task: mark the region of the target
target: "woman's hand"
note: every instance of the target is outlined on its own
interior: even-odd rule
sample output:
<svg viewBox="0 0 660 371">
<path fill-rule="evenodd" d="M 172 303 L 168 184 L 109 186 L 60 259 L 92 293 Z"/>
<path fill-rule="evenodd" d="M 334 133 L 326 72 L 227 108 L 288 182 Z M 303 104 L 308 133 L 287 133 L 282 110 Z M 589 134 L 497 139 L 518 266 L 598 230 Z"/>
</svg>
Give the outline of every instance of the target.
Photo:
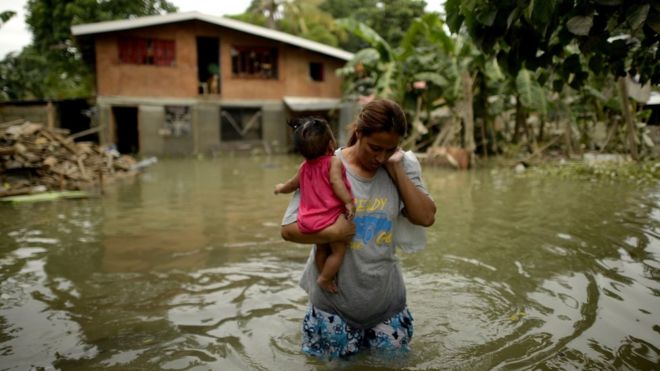
<svg viewBox="0 0 660 371">
<path fill-rule="evenodd" d="M 409 220 L 414 224 L 425 226 L 430 226 L 434 223 L 435 219 L 436 206 L 432 199 L 417 188 L 412 182 L 407 175 L 403 165 L 404 152 L 399 148 L 388 160 L 385 165 L 389 175 L 399 191 L 399 193 L 404 204 L 404 211 Z"/>
<path fill-rule="evenodd" d="M 401 148 L 397 148 L 397 149 L 388 159 L 385 164 L 385 168 L 396 184 L 396 182 L 398 177 L 404 169 L 403 168 L 402 163 L 404 156 L 404 152 Z"/>
</svg>

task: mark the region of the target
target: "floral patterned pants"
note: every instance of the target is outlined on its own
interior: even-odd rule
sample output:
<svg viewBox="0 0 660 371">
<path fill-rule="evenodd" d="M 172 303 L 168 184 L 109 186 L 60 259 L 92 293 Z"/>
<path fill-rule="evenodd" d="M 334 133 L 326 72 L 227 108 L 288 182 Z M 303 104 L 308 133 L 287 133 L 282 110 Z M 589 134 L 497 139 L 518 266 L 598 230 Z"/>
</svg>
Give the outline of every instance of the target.
<svg viewBox="0 0 660 371">
<path fill-rule="evenodd" d="M 409 343 L 413 335 L 413 318 L 407 307 L 399 313 L 369 329 L 357 329 L 347 324 L 340 316 L 322 311 L 310 304 L 303 321 L 303 332 L 302 351 L 307 354 L 324 359 L 330 360 L 355 354 L 364 349 L 383 351 L 387 353 L 406 353 L 409 349 Z"/>
</svg>

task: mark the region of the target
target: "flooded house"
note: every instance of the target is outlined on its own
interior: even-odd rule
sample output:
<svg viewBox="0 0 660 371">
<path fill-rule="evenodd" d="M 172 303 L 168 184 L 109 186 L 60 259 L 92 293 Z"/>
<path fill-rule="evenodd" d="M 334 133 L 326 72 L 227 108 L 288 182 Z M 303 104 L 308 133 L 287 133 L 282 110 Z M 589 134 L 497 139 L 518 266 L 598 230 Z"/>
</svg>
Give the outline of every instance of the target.
<svg viewBox="0 0 660 371">
<path fill-rule="evenodd" d="M 95 68 L 99 137 L 102 144 L 115 144 L 120 152 L 147 155 L 180 155 L 213 153 L 225 150 L 262 150 L 268 153 L 281 153 L 290 149 L 290 134 L 285 120 L 298 115 L 313 114 L 328 117 L 336 129 L 350 123 L 355 109 L 353 103 L 342 103 L 341 80 L 334 72 L 354 56 L 347 51 L 281 32 L 226 18 L 194 12 L 186 12 L 73 26 L 72 31 L 86 60 Z"/>
</svg>

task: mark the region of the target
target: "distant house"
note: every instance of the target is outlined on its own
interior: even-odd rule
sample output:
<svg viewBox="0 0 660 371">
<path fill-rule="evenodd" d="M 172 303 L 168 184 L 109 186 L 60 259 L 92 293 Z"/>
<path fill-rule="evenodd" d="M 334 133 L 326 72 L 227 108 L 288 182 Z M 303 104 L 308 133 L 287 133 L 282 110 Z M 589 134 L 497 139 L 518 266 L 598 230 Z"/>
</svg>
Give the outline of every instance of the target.
<svg viewBox="0 0 660 371">
<path fill-rule="evenodd" d="M 286 120 L 293 116 L 305 114 L 326 115 L 338 126 L 348 123 L 354 108 L 352 104 L 341 104 L 341 80 L 334 72 L 353 57 L 349 52 L 288 34 L 230 19 L 193 12 L 187 12 L 73 26 L 72 30 L 86 58 L 95 68 L 101 143 L 116 143 L 120 152 L 169 155 L 203 153 L 226 149 L 259 148 L 274 152 L 282 152 L 289 148 L 289 137 Z"/>
</svg>

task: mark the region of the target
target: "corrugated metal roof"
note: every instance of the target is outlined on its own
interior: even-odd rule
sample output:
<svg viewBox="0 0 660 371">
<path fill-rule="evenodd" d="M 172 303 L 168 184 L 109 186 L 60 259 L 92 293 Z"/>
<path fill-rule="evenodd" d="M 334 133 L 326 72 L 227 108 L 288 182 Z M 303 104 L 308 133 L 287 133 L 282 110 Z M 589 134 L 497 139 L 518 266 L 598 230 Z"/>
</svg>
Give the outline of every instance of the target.
<svg viewBox="0 0 660 371">
<path fill-rule="evenodd" d="M 308 97 L 304 97 L 286 96 L 282 99 L 288 107 L 293 111 L 323 111 L 338 108 L 341 101 L 340 99 L 332 98 Z"/>
<path fill-rule="evenodd" d="M 353 58 L 353 53 L 337 48 L 282 32 L 223 17 L 209 15 L 194 11 L 195 12 L 172 13 L 161 15 L 141 17 L 132 19 L 111 21 L 77 25 L 71 27 L 73 36 L 79 36 L 126 30 L 151 26 L 194 20 L 198 20 L 235 30 L 296 46 L 313 51 L 347 61 Z"/>
</svg>

